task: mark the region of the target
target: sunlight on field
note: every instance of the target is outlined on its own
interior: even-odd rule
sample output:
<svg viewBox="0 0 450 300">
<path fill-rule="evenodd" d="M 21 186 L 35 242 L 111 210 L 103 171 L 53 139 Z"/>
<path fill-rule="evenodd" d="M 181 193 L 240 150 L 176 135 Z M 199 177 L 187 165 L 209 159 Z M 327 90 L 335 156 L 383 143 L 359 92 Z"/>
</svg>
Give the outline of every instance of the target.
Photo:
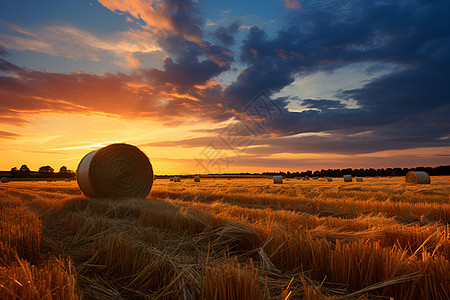
<svg viewBox="0 0 450 300">
<path fill-rule="evenodd" d="M 342 178 L 334 178 L 332 183 L 321 179 L 308 181 L 289 179 L 276 186 L 271 179 L 203 179 L 199 182 L 184 178 L 178 183 L 163 179 L 156 180 L 148 199 L 121 200 L 89 199 L 82 195 L 76 182 L 8 182 L 0 185 L 0 299 L 78 299 L 81 294 L 83 299 L 359 299 L 448 299 L 450 276 L 450 227 L 449 176 L 432 177 L 430 185 L 406 185 L 403 177 L 387 178 L 364 178 L 364 182 L 344 183 Z"/>
</svg>

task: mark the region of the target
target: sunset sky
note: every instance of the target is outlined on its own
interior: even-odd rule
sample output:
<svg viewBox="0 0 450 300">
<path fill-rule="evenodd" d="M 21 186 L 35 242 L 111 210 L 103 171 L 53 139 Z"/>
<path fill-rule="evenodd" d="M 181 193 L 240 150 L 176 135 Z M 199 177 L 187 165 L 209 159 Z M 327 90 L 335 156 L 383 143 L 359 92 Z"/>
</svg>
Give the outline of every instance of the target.
<svg viewBox="0 0 450 300">
<path fill-rule="evenodd" d="M 182 0 L 63 0 L 0 0 L 0 171 L 26 164 L 34 171 L 43 165 L 50 165 L 57 170 L 63 165 L 75 171 L 82 157 L 90 151 L 115 142 L 124 142 L 139 146 L 149 157 L 156 174 L 210 173 L 280 171 L 304 171 L 309 169 L 436 166 L 450 163 L 450 0 L 365 1 L 281 0 L 256 1 Z"/>
</svg>

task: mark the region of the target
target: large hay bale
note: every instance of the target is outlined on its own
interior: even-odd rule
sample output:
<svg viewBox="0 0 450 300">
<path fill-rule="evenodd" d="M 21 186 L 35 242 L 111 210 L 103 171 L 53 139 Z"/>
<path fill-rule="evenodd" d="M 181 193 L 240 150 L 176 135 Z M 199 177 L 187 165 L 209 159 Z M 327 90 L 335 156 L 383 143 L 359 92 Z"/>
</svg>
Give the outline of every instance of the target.
<svg viewBox="0 0 450 300">
<path fill-rule="evenodd" d="M 363 182 L 363 178 L 361 177 L 356 177 L 356 182 Z"/>
<path fill-rule="evenodd" d="M 141 150 L 134 146 L 127 144 L 112 144 L 105 147 L 87 154 L 80 162 L 77 169 L 77 183 L 84 194 L 89 197 L 104 198 L 145 198 L 150 192 L 153 182 L 153 173 L 152 166 L 147 156 Z"/>
<path fill-rule="evenodd" d="M 173 180 L 175 182 L 180 182 L 180 177 L 174 177 Z"/>
<path fill-rule="evenodd" d="M 406 175 L 405 179 L 406 183 L 417 184 L 430 184 L 431 182 L 429 174 L 425 172 L 421 171 L 409 171 Z"/>
<path fill-rule="evenodd" d="M 352 176 L 350 175 L 344 175 L 343 178 L 344 178 L 344 182 L 352 182 Z"/>
<path fill-rule="evenodd" d="M 273 180 L 275 184 L 282 184 L 283 179 L 281 175 L 276 175 L 278 176 L 273 176 Z"/>
<path fill-rule="evenodd" d="M 10 181 L 11 180 L 7 177 L 2 177 L 0 181 L 2 183 L 6 183 Z"/>
<path fill-rule="evenodd" d="M 194 176 L 194 182 L 200 182 L 200 177 L 198 176 Z"/>
</svg>

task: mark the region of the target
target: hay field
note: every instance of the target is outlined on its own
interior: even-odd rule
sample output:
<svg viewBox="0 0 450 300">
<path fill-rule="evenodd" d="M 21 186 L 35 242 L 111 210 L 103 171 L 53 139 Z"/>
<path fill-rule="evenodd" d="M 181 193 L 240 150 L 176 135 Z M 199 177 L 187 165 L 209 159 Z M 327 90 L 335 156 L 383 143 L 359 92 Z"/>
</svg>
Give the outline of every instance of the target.
<svg viewBox="0 0 450 300">
<path fill-rule="evenodd" d="M 290 178 L 278 186 L 270 179 L 203 179 L 199 182 L 184 178 L 179 183 L 156 179 L 148 199 L 119 201 L 107 199 L 89 199 L 83 196 L 75 182 L 11 182 L 0 185 L 0 299 L 344 299 L 449 299 L 450 267 L 450 201 L 450 177 L 431 177 L 432 185 L 406 185 L 403 178 L 364 178 L 364 182 L 344 183 L 342 177 L 329 182 L 322 179 L 305 181 Z"/>
</svg>

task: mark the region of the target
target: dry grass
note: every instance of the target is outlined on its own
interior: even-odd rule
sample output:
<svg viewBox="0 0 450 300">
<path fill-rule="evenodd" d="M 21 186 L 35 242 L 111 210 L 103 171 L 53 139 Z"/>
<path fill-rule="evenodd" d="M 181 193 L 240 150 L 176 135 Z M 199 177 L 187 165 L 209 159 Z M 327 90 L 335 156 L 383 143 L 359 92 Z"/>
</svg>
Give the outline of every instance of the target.
<svg viewBox="0 0 450 300">
<path fill-rule="evenodd" d="M 269 179 L 203 179 L 200 184 L 189 179 L 175 184 L 167 180 L 157 180 L 148 199 L 117 200 L 84 198 L 74 182 L 9 182 L 0 185 L 0 299 L 100 299 L 390 299 L 448 299 L 450 276 L 450 230 L 449 177 L 434 177 L 430 186 L 405 185 L 402 178 L 365 178 L 363 182 L 344 183 L 343 179 L 306 181 L 291 179 L 278 186 Z"/>
</svg>

